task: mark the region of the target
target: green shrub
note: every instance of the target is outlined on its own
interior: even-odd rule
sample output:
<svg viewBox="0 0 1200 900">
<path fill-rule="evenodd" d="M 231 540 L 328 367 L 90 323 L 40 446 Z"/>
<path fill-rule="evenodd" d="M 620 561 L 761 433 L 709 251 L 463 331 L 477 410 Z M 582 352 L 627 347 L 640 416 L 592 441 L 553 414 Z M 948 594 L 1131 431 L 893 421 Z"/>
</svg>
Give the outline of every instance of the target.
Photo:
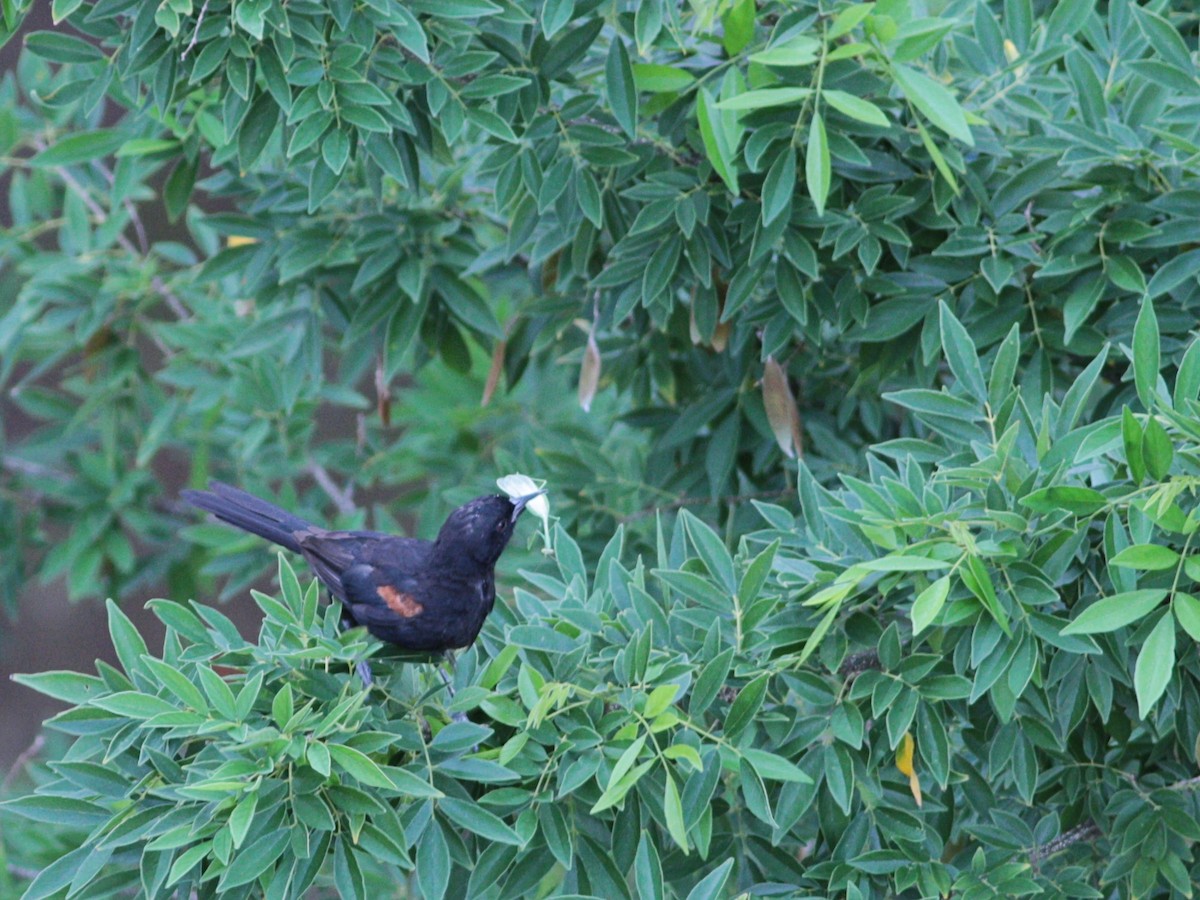
<svg viewBox="0 0 1200 900">
<path fill-rule="evenodd" d="M 102 665 L 98 677 L 56 672 L 21 677 L 23 683 L 78 705 L 49 723 L 77 738 L 36 794 L 10 801 L 8 810 L 87 831 L 81 846 L 44 869 L 30 892 L 39 897 L 98 878 L 109 889 L 141 885 L 147 893 L 297 896 L 316 879 L 332 880 L 341 896 L 375 896 L 407 872 L 423 896 L 524 896 L 533 891 L 600 896 L 720 896 L 724 888 L 770 893 L 777 884 L 818 895 L 1010 896 L 1032 892 L 1101 897 L 1090 885 L 1120 885 L 1139 896 L 1167 888 L 1186 894 L 1200 871 L 1189 846 L 1200 834 L 1194 794 L 1200 699 L 1192 674 L 1200 632 L 1197 561 L 1200 340 L 1191 344 L 1171 395 L 1161 391 L 1156 319 L 1148 302 L 1135 330 L 1133 376 L 1153 414 L 1096 414 L 1091 399 L 1106 356 L 1086 367 L 1062 402 L 1030 407 L 1013 379 L 1020 350 L 1015 330 L 991 359 L 989 380 L 959 323 L 943 310 L 947 357 L 959 380 L 951 391 L 906 391 L 893 397 L 927 424 L 927 435 L 878 445 L 869 477 L 829 493 L 801 468 L 801 514 L 755 502 L 766 527 L 742 537 L 736 556 L 704 522 L 686 512 L 658 532 L 653 562 L 626 559 L 621 528 L 593 567 L 561 528 L 554 533 L 558 574 L 528 571 L 511 607 L 499 605 L 477 644 L 458 659 L 453 701 L 415 663 L 379 664 L 380 686 L 364 692 L 352 670 L 366 646 L 359 631 L 338 635 L 336 607 L 320 613 L 315 582 L 305 591 L 281 560 L 282 600 L 255 593 L 265 616 L 258 644 L 247 643 L 216 609 L 152 601 L 169 632 L 159 661 L 112 602 L 109 626 L 125 672 Z"/>
</svg>

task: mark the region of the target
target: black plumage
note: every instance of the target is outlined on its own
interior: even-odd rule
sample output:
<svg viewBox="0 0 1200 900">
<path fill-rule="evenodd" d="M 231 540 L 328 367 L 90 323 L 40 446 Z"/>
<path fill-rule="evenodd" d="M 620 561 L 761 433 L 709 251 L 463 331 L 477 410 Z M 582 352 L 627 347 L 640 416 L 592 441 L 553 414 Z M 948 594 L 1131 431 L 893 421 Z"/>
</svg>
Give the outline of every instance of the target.
<svg viewBox="0 0 1200 900">
<path fill-rule="evenodd" d="M 220 482 L 211 482 L 209 491 L 183 490 L 186 502 L 212 513 L 219 519 L 303 555 L 320 581 L 343 606 L 346 625 L 364 625 L 373 636 L 411 651 L 444 651 L 468 646 L 475 640 L 495 601 L 494 567 L 512 535 L 517 519 L 527 503 L 541 492 L 513 499 L 500 495 L 481 496 L 451 512 L 434 542 L 370 531 L 334 531 L 321 528 L 255 496 Z"/>
</svg>

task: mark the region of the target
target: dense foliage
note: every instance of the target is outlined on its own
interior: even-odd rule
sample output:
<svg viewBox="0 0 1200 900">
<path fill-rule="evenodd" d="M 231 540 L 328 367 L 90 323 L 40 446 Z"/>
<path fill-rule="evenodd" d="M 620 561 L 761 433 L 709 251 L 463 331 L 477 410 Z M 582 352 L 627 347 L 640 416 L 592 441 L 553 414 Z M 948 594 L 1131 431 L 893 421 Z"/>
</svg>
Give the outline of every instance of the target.
<svg viewBox="0 0 1200 900">
<path fill-rule="evenodd" d="M 1188 895 L 1200 875 L 1195 777 L 1200 724 L 1197 529 L 1200 220 L 1197 13 L 1190 5 L 1122 0 L 818 3 L 433 0 L 351 2 L 54 0 L 55 29 L 27 34 L 17 68 L 0 83 L 0 162 L 8 213 L 0 233 L 0 380 L 6 387 L 0 527 L 0 588 L 8 599 L 28 576 L 65 577 L 75 597 L 130 596 L 165 579 L 181 598 L 218 573 L 232 596 L 262 567 L 262 547 L 212 525 L 195 526 L 163 491 L 163 474 L 182 464 L 194 485 L 218 474 L 324 520 L 392 527 L 381 500 L 402 494 L 426 531 L 451 505 L 512 468 L 549 479 L 560 524 L 553 561 L 512 554 L 503 604 L 457 670 L 453 705 L 425 666 L 397 662 L 367 695 L 350 671 L 364 638 L 341 635 L 285 568 L 256 643 L 241 640 L 213 607 L 155 601 L 169 639 L 152 655 L 113 604 L 109 616 L 124 672 L 30 675 L 27 683 L 77 705 L 54 723 L 76 739 L 10 810 L 68 827 L 31 829 L 6 815 L 6 851 L 18 872 L 39 872 L 32 894 L 190 891 L 294 896 L 312 882 L 371 897 L 402 876 L 423 895 L 559 893 L 717 896 L 734 889 L 857 896 Z M 6 36 L 26 12 L 15 0 L 0 4 Z"/>
</svg>

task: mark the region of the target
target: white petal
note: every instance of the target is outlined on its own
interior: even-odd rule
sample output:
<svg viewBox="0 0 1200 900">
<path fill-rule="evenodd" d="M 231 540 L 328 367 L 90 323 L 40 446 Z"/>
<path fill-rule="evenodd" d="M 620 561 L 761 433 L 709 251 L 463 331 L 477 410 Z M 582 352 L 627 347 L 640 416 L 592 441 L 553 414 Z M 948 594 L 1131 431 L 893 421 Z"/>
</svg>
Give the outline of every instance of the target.
<svg viewBox="0 0 1200 900">
<path fill-rule="evenodd" d="M 528 476 L 520 473 L 513 473 L 497 479 L 497 486 L 510 497 L 515 498 L 535 493 L 544 485 L 544 481 L 539 484 Z M 549 516 L 549 505 L 545 494 L 535 498 L 528 503 L 526 508 L 539 518 L 546 520 Z"/>
</svg>

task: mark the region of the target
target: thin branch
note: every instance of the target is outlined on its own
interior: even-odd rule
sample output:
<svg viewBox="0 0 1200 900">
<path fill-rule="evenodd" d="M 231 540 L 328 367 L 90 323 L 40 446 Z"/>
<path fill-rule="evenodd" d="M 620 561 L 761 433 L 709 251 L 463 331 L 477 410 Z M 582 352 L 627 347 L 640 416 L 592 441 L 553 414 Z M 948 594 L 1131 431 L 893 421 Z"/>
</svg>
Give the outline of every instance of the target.
<svg viewBox="0 0 1200 900">
<path fill-rule="evenodd" d="M 182 52 L 180 58 L 180 62 L 185 61 L 188 54 L 194 47 L 198 39 L 198 34 L 208 8 L 208 0 L 205 0 L 199 11 L 195 27 L 188 45 Z"/>
<path fill-rule="evenodd" d="M 9 874 L 17 878 L 31 881 L 40 875 L 40 871 L 12 864 L 7 864 L 7 870 Z"/>
<path fill-rule="evenodd" d="M 1076 843 L 1093 841 L 1103 836 L 1102 830 L 1090 820 L 1064 833 L 1048 843 L 1034 846 L 1029 854 L 1030 863 L 1035 867 L 1043 860 L 1064 850 Z"/>
<path fill-rule="evenodd" d="M 3 789 L 7 790 L 29 762 L 34 757 L 39 753 L 44 745 L 44 737 L 39 733 L 33 741 L 16 759 L 3 781 L 2 785 Z"/>
<path fill-rule="evenodd" d="M 351 515 L 357 512 L 358 508 L 352 498 L 352 487 L 342 489 L 338 487 L 326 469 L 316 461 L 310 461 L 306 469 L 326 494 L 333 502 L 340 513 L 344 515 Z"/>
<path fill-rule="evenodd" d="M 857 675 L 870 670 L 881 670 L 882 665 L 877 652 L 873 650 L 865 650 L 851 654 L 845 658 L 838 670 L 839 674 L 844 676 Z"/>
<path fill-rule="evenodd" d="M 85 186 L 78 181 L 65 167 L 55 167 L 54 171 L 63 181 L 82 201 L 99 223 L 103 224 L 109 218 L 108 214 L 95 200 Z M 181 319 L 189 319 L 191 315 L 180 299 L 173 293 L 158 274 L 152 276 L 152 285 L 156 293 L 165 300 L 170 309 Z M 118 232 L 116 239 L 119 245 L 132 256 L 139 257 L 144 256 L 127 236 Z M 42 140 L 35 140 L 34 144 L 40 150 L 45 150 L 47 145 Z M 136 226 L 141 234 L 140 222 L 135 214 L 131 213 Z M 168 352 L 167 348 L 159 346 L 164 352 Z"/>
<path fill-rule="evenodd" d="M 8 471 L 35 477 L 43 477 L 62 482 L 71 481 L 71 476 L 66 473 L 48 466 L 10 454 L 5 454 L 0 459 L 0 466 Z"/>
</svg>

